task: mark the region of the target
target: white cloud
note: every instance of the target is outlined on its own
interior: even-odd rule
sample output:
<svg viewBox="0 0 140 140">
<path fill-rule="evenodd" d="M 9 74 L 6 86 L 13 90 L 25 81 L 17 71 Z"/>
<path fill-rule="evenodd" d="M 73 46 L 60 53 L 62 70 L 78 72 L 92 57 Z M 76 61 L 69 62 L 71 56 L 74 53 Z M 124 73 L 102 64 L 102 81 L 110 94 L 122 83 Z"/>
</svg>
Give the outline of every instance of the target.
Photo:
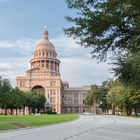
<svg viewBox="0 0 140 140">
<path fill-rule="evenodd" d="M 71 38 L 67 38 L 66 36 L 62 35 L 61 35 L 57 37 L 52 39 L 51 40 L 55 46 L 56 48 L 56 52 L 57 50 L 58 56 L 59 58 L 68 57 L 86 57 L 90 58 L 91 57 L 90 52 L 91 52 L 91 48 L 86 48 L 86 49 L 83 47 L 82 47 L 75 42 L 76 41 Z"/>
<path fill-rule="evenodd" d="M 10 49 L 18 47 L 16 48 L 22 48 L 23 50 L 27 50 L 27 51 L 31 50 L 34 45 L 35 45 L 36 41 L 36 39 L 20 38 L 22 39 L 14 41 L 2 40 L 0 42 L 0 48 L 12 48 Z"/>
<path fill-rule="evenodd" d="M 80 47 L 72 38 L 68 38 L 62 34 L 63 35 L 61 35 L 56 38 L 51 39 L 51 41 L 59 47 L 71 48 L 72 50 L 72 48 L 75 49 L 79 49 Z"/>
<path fill-rule="evenodd" d="M 112 77 L 112 76 L 109 71 L 110 66 L 105 63 L 101 63 L 97 64 L 95 60 L 88 58 L 83 58 L 73 57 L 71 58 L 62 58 L 61 70 L 62 76 L 64 80 L 68 80 L 72 86 L 76 86 L 80 85 L 80 86 L 84 85 L 95 84 L 95 83 L 100 84 L 103 80 L 107 80 L 107 79 Z"/>
<path fill-rule="evenodd" d="M 78 86 L 87 85 L 95 83 L 100 83 L 104 80 L 111 77 L 111 75 L 108 70 L 110 66 L 105 63 L 101 63 L 97 64 L 97 60 L 91 59 L 89 54 L 91 49 L 89 47 L 89 49 L 81 47 L 75 43 L 75 41 L 71 38 L 66 38 L 65 36 L 61 35 L 60 36 L 50 39 L 51 41 L 55 46 L 59 58 L 61 62 L 60 68 L 61 70 L 62 80 L 66 80 L 73 86 Z M 29 65 L 29 59 L 32 57 L 35 46 L 37 39 L 32 39 L 22 38 L 22 39 L 14 41 L 0 41 L 0 75 L 1 75 L 5 78 L 9 78 L 13 84 L 14 86 L 15 84 L 15 79 L 16 77 L 22 75 L 20 76 L 25 75 L 25 71 L 28 69 Z"/>
<path fill-rule="evenodd" d="M 8 63 L 2 62 L 0 62 L 0 71 L 7 70 L 9 70 L 11 67 L 12 66 Z"/>
</svg>

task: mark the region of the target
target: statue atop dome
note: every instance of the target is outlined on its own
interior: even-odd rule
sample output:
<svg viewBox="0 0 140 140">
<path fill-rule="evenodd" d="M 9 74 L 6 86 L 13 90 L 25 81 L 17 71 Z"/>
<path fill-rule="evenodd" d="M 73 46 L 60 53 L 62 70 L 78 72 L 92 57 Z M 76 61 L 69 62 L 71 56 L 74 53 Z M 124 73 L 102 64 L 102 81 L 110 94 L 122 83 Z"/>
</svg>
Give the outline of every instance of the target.
<svg viewBox="0 0 140 140">
<path fill-rule="evenodd" d="M 45 29 L 43 33 L 43 38 L 46 40 L 48 40 L 48 33 L 47 26 L 45 26 Z"/>
<path fill-rule="evenodd" d="M 45 31 L 47 31 L 47 25 L 45 25 Z"/>
</svg>

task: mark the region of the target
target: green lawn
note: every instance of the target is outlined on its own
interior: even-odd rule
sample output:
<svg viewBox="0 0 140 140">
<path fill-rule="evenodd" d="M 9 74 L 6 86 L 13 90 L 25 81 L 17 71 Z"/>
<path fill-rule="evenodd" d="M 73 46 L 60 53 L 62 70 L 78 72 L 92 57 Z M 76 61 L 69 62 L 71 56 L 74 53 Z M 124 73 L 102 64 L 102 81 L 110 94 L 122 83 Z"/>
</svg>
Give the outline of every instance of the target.
<svg viewBox="0 0 140 140">
<path fill-rule="evenodd" d="M 137 115 L 131 115 L 130 117 L 140 118 L 140 115 L 135 116 Z"/>
<path fill-rule="evenodd" d="M 1 115 L 0 118 L 0 131 L 3 130 L 15 129 L 20 128 L 30 127 L 34 126 L 38 126 L 52 124 L 63 122 L 65 122 L 73 120 L 79 118 L 79 115 L 73 114 L 65 114 L 61 115 L 33 115 L 17 116 L 13 116 L 9 115 L 7 116 Z"/>
</svg>

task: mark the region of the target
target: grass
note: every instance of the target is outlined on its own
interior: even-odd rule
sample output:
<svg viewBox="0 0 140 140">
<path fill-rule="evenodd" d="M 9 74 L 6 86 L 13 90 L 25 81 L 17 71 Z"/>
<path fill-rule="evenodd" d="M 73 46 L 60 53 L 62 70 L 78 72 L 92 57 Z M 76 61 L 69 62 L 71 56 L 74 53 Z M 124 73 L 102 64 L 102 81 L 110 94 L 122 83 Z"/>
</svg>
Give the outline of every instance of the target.
<svg viewBox="0 0 140 140">
<path fill-rule="evenodd" d="M 140 118 L 140 114 L 136 115 L 138 116 L 134 115 L 116 115 L 119 116 L 125 117 L 136 118 Z"/>
<path fill-rule="evenodd" d="M 79 115 L 73 114 L 61 114 L 59 115 L 34 115 L 16 116 L 10 115 L 6 116 L 2 115 L 0 117 L 0 131 L 5 130 L 14 129 L 30 127 L 37 126 L 52 124 L 63 122 L 65 122 L 73 120 L 79 118 Z"/>
<path fill-rule="evenodd" d="M 140 115 L 135 116 L 137 115 L 131 115 L 130 117 L 140 118 Z"/>
</svg>

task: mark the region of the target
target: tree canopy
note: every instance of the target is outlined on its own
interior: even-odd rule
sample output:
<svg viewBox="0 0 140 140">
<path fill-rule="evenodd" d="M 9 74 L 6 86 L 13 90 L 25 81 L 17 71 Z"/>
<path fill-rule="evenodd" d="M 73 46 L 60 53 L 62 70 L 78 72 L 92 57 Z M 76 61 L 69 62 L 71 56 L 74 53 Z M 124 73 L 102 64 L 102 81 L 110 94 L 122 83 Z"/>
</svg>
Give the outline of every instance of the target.
<svg viewBox="0 0 140 140">
<path fill-rule="evenodd" d="M 115 67 L 114 69 L 113 67 L 113 71 L 115 72 L 115 74 L 118 78 L 120 82 L 127 86 L 130 86 L 134 88 L 140 89 L 140 52 L 136 52 L 138 53 L 130 54 L 128 56 L 119 58 L 117 61 L 117 62 L 114 63 Z"/>
<path fill-rule="evenodd" d="M 91 88 L 88 93 L 86 97 L 86 104 L 89 105 L 93 105 L 94 108 L 96 106 L 100 107 L 97 109 L 93 111 L 95 111 L 99 110 L 99 108 L 102 110 L 102 113 L 107 113 L 111 108 L 112 110 L 112 114 L 116 114 L 131 115 L 133 111 L 133 114 L 134 112 L 136 116 L 137 115 L 140 105 L 140 90 L 134 88 L 129 86 L 123 85 L 117 80 L 109 80 L 107 81 L 103 81 L 101 85 L 91 85 Z"/>
<path fill-rule="evenodd" d="M 101 86 L 95 85 L 91 85 L 91 89 L 89 90 L 87 95 L 86 98 L 86 104 L 89 105 L 94 105 L 94 107 L 98 104 L 100 108 L 101 108 L 103 112 L 108 111 L 109 107 L 109 104 L 107 102 L 106 97 L 108 93 L 108 84 L 107 86 L 108 82 L 106 81 L 104 81 Z"/>
<path fill-rule="evenodd" d="M 139 0 L 85 0 L 67 0 L 66 3 L 67 1 L 68 8 L 73 9 L 77 11 L 76 17 L 69 17 L 71 16 L 66 17 L 67 21 L 68 21 L 74 24 L 70 27 L 65 28 L 65 33 L 69 36 L 71 36 L 78 39 L 80 44 L 85 46 L 86 47 L 92 47 L 93 49 L 91 53 L 92 55 L 100 60 L 106 59 L 107 54 L 110 52 L 116 54 L 124 54 L 121 52 L 126 51 L 128 51 L 135 52 L 140 50 L 140 4 Z"/>
</svg>

